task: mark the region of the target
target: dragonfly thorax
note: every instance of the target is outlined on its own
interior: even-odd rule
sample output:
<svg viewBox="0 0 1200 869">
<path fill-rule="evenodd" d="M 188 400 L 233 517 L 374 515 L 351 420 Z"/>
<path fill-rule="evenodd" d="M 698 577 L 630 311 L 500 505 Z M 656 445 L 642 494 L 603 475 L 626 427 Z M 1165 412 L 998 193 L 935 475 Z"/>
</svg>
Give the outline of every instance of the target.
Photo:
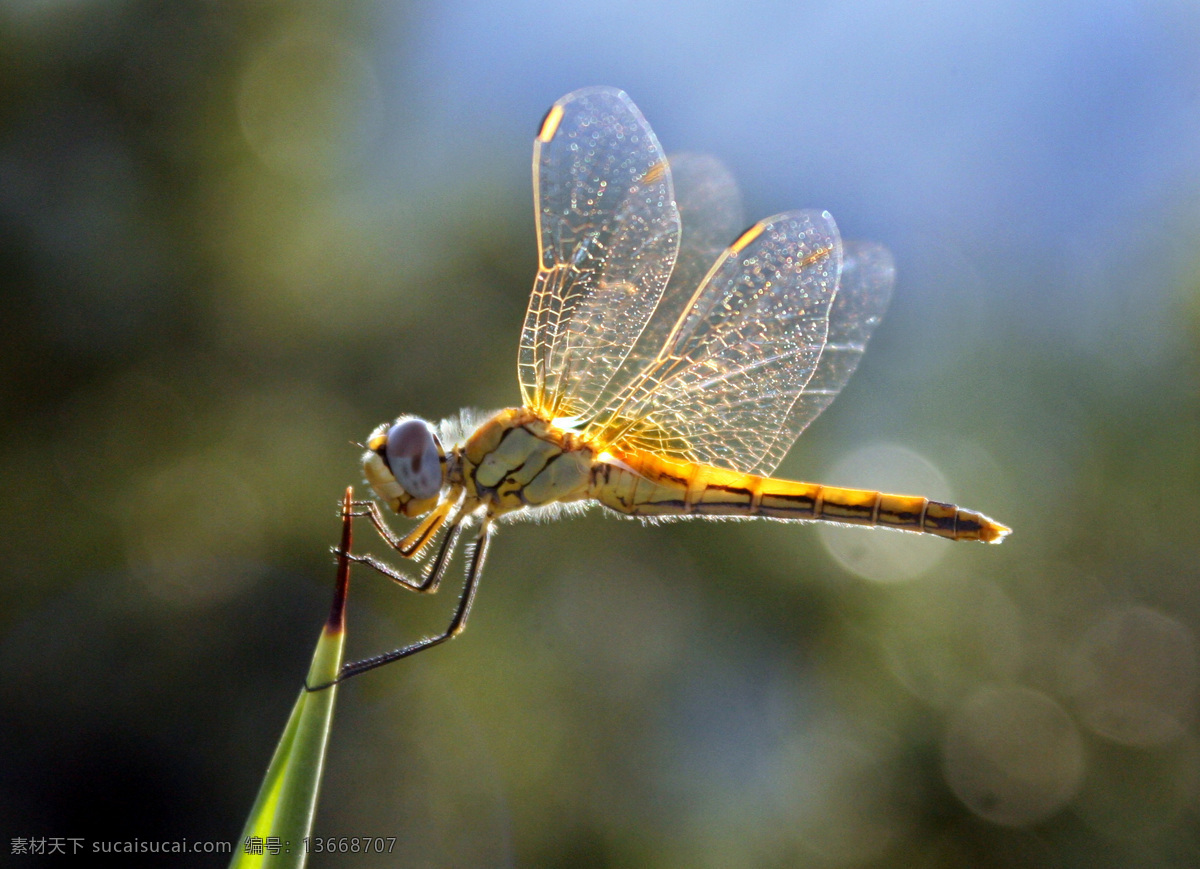
<svg viewBox="0 0 1200 869">
<path fill-rule="evenodd" d="M 479 425 L 464 441 L 461 452 L 461 474 L 468 498 L 485 505 L 493 515 L 501 515 L 557 503 L 572 503 L 590 496 L 591 471 L 596 452 L 574 432 L 562 429 L 526 408 L 511 408 L 499 412 Z"/>
</svg>

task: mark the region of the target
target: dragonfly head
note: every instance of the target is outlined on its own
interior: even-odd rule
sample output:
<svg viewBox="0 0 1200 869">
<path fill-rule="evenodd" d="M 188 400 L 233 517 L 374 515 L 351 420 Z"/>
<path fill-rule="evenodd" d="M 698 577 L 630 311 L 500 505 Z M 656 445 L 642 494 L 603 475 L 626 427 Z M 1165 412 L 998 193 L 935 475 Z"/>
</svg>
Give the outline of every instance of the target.
<svg viewBox="0 0 1200 869">
<path fill-rule="evenodd" d="M 411 417 L 401 417 L 394 423 L 385 423 L 378 427 L 367 440 L 367 452 L 363 455 L 364 470 L 370 484 L 378 496 L 385 500 L 395 512 L 410 517 L 424 516 L 437 505 L 444 481 L 446 459 L 444 450 L 432 426 L 424 420 Z"/>
</svg>

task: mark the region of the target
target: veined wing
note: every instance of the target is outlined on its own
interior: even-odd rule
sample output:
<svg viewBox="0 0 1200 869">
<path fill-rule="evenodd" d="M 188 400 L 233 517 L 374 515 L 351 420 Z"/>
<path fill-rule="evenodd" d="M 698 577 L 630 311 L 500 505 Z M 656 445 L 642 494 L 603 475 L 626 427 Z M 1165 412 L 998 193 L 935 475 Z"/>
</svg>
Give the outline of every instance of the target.
<svg viewBox="0 0 1200 869">
<path fill-rule="evenodd" d="M 604 407 L 656 358 L 673 328 L 701 282 L 728 245 L 746 225 L 740 191 L 732 175 L 722 163 L 711 155 L 681 153 L 668 155 L 681 225 L 681 236 L 678 255 L 666 288 L 653 315 L 620 369 L 610 382 L 598 407 Z"/>
<path fill-rule="evenodd" d="M 712 155 L 685 152 L 669 155 L 668 160 L 672 175 L 675 198 L 681 221 L 681 237 L 677 259 L 665 292 L 650 325 L 663 321 L 664 305 L 679 297 L 680 305 L 690 297 L 729 243 L 747 225 L 741 195 L 736 180 L 722 162 Z M 678 317 L 678 312 L 666 322 L 673 324 Z M 661 347 L 661 342 L 655 346 L 656 353 Z"/>
<path fill-rule="evenodd" d="M 839 287 L 830 308 L 827 338 L 815 370 L 758 465 L 757 473 L 772 474 L 798 436 L 836 397 L 856 369 L 870 337 L 890 302 L 895 276 L 894 260 L 885 246 L 874 242 L 844 241 L 843 246 L 843 263 Z"/>
<path fill-rule="evenodd" d="M 639 110 L 623 92 L 612 88 L 589 88 L 567 95 L 552 106 L 535 141 L 533 170 L 540 259 L 539 269 L 528 308 L 519 351 L 518 370 L 524 404 L 545 418 L 589 416 L 653 313 L 671 273 L 679 244 L 680 222 L 674 199 L 671 173 L 659 143 Z"/>
<path fill-rule="evenodd" d="M 727 248 L 686 304 L 654 359 L 584 432 L 598 445 L 651 451 L 657 454 L 749 472 L 770 473 L 802 428 L 821 410 L 853 370 L 865 340 L 883 308 L 879 301 L 880 275 L 890 272 L 890 260 L 872 259 L 871 278 L 862 281 L 862 262 L 855 258 L 847 304 L 834 306 L 843 260 L 842 244 L 834 221 L 827 212 L 806 211 L 783 214 L 758 223 Z M 834 352 L 822 363 L 834 310 Z M 800 400 L 817 371 L 819 392 L 808 399 Z"/>
</svg>

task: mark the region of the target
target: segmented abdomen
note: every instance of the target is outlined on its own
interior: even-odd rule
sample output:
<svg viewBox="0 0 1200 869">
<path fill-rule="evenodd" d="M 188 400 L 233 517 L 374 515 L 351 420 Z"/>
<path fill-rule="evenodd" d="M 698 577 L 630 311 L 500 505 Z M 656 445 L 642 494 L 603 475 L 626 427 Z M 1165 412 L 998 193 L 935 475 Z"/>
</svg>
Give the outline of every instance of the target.
<svg viewBox="0 0 1200 869">
<path fill-rule="evenodd" d="M 831 522 L 882 527 L 934 535 L 950 539 L 998 542 L 1010 530 L 980 513 L 923 497 L 889 494 L 876 491 L 843 488 L 750 475 L 702 465 L 668 462 L 654 456 L 604 457 L 593 466 L 591 496 L 613 510 L 636 516 L 759 516 L 787 520 Z"/>
</svg>

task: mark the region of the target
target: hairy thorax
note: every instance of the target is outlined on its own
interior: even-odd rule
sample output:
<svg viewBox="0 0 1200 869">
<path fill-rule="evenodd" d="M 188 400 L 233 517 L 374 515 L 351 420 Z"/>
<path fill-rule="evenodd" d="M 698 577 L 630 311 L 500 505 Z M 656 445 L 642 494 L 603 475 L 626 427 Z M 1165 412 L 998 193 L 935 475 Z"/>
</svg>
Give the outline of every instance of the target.
<svg viewBox="0 0 1200 869">
<path fill-rule="evenodd" d="M 497 515 L 528 507 L 539 507 L 555 502 L 572 502 L 588 497 L 595 451 L 572 432 L 556 427 L 523 408 L 513 408 L 502 411 L 478 427 L 456 451 L 460 461 L 459 473 L 468 497 L 487 505 Z"/>
</svg>

